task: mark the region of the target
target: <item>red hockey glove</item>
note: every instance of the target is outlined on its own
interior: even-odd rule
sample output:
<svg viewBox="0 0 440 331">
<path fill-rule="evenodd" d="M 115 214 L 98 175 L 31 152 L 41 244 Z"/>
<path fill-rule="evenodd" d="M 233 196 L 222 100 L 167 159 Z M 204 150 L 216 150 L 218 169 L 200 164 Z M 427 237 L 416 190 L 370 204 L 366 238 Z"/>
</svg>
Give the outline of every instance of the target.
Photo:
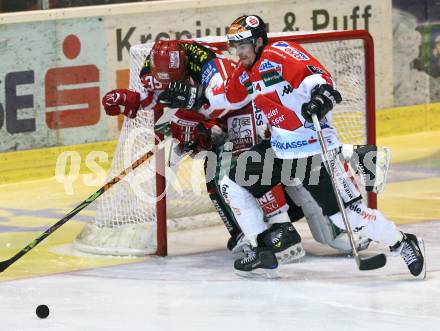
<svg viewBox="0 0 440 331">
<path fill-rule="evenodd" d="M 179 141 L 179 146 L 185 151 L 200 149 L 207 149 L 211 148 L 211 139 L 209 130 L 202 123 L 206 118 L 201 114 L 183 109 L 179 109 L 172 117 L 170 126 L 171 128 L 172 137 Z"/>
<path fill-rule="evenodd" d="M 114 116 L 121 114 L 121 113 L 130 118 L 135 118 L 140 105 L 140 94 L 134 91 L 126 89 L 116 89 L 109 92 L 103 97 L 102 102 L 107 115 Z M 121 112 L 120 106 L 125 106 Z"/>
</svg>

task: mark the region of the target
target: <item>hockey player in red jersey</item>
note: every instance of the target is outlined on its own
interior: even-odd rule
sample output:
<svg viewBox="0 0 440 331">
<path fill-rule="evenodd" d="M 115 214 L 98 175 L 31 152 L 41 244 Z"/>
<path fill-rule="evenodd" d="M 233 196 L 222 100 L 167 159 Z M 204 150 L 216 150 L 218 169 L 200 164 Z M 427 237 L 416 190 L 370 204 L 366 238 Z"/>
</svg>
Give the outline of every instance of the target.
<svg viewBox="0 0 440 331">
<path fill-rule="evenodd" d="M 265 25 L 262 19 L 256 15 L 246 15 L 238 18 L 232 23 L 227 34 L 228 42 L 234 48 L 241 62 L 226 84 L 226 97 L 232 103 L 237 103 L 251 96 L 254 108 L 263 113 L 269 127 L 271 136 L 270 140 L 265 140 L 251 148 L 247 162 L 241 164 L 238 162 L 230 177 L 225 177 L 222 181 L 222 190 L 233 210 L 239 211 L 236 215 L 239 224 L 246 236 L 253 238 L 253 249 L 243 258 L 235 261 L 234 267 L 238 273 L 247 274 L 277 268 L 277 261 L 272 252 L 258 242 L 259 225 L 262 221 L 262 215 L 255 200 L 263 196 L 269 188 L 281 183 L 291 187 L 301 186 L 305 188 L 322 211 L 336 225 L 341 229 L 345 228 L 338 207 L 328 172 L 322 164 L 320 155 L 321 150 L 311 118 L 315 113 L 320 121 L 328 147 L 335 155 L 332 160 L 340 187 L 340 193 L 344 201 L 349 219 L 354 232 L 390 247 L 392 252 L 400 253 L 413 276 L 424 279 L 426 273 L 423 241 L 412 234 L 404 233 L 396 229 L 395 224 L 387 219 L 378 210 L 370 209 L 361 202 L 361 195 L 344 170 L 336 152 L 341 146 L 336 130 L 331 125 L 329 113 L 343 99 L 330 73 L 310 54 L 300 46 L 290 41 L 278 41 L 268 44 Z M 254 178 L 251 183 L 245 179 Z"/>
<path fill-rule="evenodd" d="M 130 118 L 136 118 L 138 111 L 147 112 L 152 110 L 157 113 L 164 111 L 164 106 L 159 102 L 159 96 L 165 91 L 173 93 L 168 87 L 171 82 L 182 82 L 186 80 L 197 81 L 199 87 L 189 91 L 189 85 L 187 92 L 192 93 L 198 93 L 197 98 L 191 99 L 191 105 L 189 98 L 184 101 L 178 100 L 183 105 L 189 108 L 198 108 L 203 104 L 204 98 L 202 85 L 206 79 L 202 79 L 202 66 L 206 63 L 211 61 L 215 65 L 231 72 L 231 63 L 226 61 L 220 65 L 218 61 L 224 61 L 224 58 L 218 50 L 204 47 L 187 40 L 184 48 L 179 42 L 161 40 L 156 42 L 153 48 L 146 58 L 138 76 L 143 87 L 140 92 L 127 89 L 117 89 L 109 92 L 102 98 L 102 103 L 107 114 L 111 116 L 122 114 Z M 214 121 L 205 120 L 203 115 L 184 109 L 178 109 L 171 118 L 170 123 L 165 123 L 173 138 L 179 141 L 173 150 L 173 159 L 168 161 L 178 164 L 178 159 L 190 151 L 197 152 L 203 149 L 212 149 L 212 137 L 219 129 L 215 125 Z M 207 184 L 209 195 L 214 205 L 231 236 L 230 245 L 232 249 L 241 236 L 241 231 L 228 207 L 217 189 L 218 185 L 209 180 Z M 227 75 L 223 70 L 219 75 Z M 156 60 L 153 67 L 152 61 Z"/>
<path fill-rule="evenodd" d="M 227 246 L 234 252 L 238 252 L 246 243 L 232 212 L 220 194 L 218 182 L 222 166 L 229 168 L 230 162 L 225 161 L 233 154 L 235 158 L 241 151 L 248 149 L 256 143 L 257 136 L 254 129 L 251 106 L 246 98 L 235 104 L 227 103 L 224 91 L 224 83 L 235 68 L 235 63 L 225 57 L 216 49 L 204 44 L 191 41 L 160 41 L 155 43 L 140 73 L 140 79 L 144 88 L 141 92 L 121 89 L 111 91 L 104 96 L 103 105 L 108 115 L 117 115 L 121 113 L 130 118 L 134 118 L 139 110 L 146 111 L 150 109 L 161 111 L 164 105 L 171 108 L 181 108 L 171 117 L 170 130 L 173 138 L 179 141 L 174 150 L 178 158 L 180 154 L 191 151 L 196 153 L 202 150 L 214 151 L 217 159 L 215 171 L 207 171 L 207 158 L 205 164 L 206 181 L 208 193 L 215 207 L 231 236 Z M 275 247 L 272 243 L 274 253 L 285 263 L 299 259 L 305 255 L 299 235 L 291 225 L 291 230 L 282 236 L 282 244 Z M 267 219 L 281 210 L 287 209 L 287 202 L 282 189 L 278 187 L 270 191 L 271 196 L 270 203 L 263 203 Z M 290 216 L 294 222 L 303 216 L 300 207 L 290 208 Z M 225 152 L 225 144 L 230 126 L 229 133 L 233 147 Z M 275 233 L 267 233 L 267 236 L 280 236 L 281 229 Z M 237 109 L 233 114 L 224 117 L 231 109 Z M 207 120 L 206 117 L 217 119 L 222 116 L 222 120 Z M 242 125 L 247 127 L 249 132 L 238 127 Z M 262 231 L 267 228 L 266 223 L 262 224 Z M 198 110 L 196 113 L 187 109 Z"/>
</svg>

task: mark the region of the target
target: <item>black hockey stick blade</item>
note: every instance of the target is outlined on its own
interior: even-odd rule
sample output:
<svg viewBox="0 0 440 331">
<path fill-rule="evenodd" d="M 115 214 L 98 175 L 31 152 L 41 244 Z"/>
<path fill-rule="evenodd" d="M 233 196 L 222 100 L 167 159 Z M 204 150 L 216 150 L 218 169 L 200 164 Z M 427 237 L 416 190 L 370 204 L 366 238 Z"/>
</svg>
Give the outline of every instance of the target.
<svg viewBox="0 0 440 331">
<path fill-rule="evenodd" d="M 15 262 L 15 260 L 9 259 L 1 262 L 0 263 L 0 273 L 7 269 L 11 264 Z"/>
<path fill-rule="evenodd" d="M 358 256 L 355 258 L 359 268 L 359 270 L 372 270 L 381 268 L 385 266 L 386 262 L 386 255 L 384 254 L 379 254 L 374 256 L 366 258 L 361 258 Z"/>
</svg>

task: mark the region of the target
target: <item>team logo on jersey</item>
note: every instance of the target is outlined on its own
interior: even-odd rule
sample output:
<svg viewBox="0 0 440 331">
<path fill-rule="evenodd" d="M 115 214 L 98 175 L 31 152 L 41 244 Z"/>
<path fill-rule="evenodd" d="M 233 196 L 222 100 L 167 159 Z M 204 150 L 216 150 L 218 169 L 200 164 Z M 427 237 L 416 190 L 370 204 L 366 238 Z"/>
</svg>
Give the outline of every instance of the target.
<svg viewBox="0 0 440 331">
<path fill-rule="evenodd" d="M 277 63 L 266 60 L 265 60 L 263 61 L 262 61 L 259 67 L 259 72 L 261 73 L 271 71 L 275 71 L 279 73 L 280 74 L 282 74 L 282 65 Z"/>
<path fill-rule="evenodd" d="M 244 72 L 240 75 L 239 80 L 242 85 L 244 85 L 244 82 L 248 80 L 249 80 L 249 74 L 248 76 L 247 72 Z"/>
<path fill-rule="evenodd" d="M 272 46 L 282 51 L 295 59 L 295 60 L 300 61 L 306 61 L 310 59 L 306 54 L 299 50 L 298 50 L 290 45 L 288 43 L 283 41 L 275 42 Z"/>
</svg>

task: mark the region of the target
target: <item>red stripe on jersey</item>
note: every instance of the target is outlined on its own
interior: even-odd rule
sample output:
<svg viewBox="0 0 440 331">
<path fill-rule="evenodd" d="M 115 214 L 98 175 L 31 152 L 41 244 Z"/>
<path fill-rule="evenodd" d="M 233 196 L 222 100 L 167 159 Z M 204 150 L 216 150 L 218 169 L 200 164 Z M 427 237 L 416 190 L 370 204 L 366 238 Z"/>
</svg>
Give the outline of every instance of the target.
<svg viewBox="0 0 440 331">
<path fill-rule="evenodd" d="M 141 105 L 143 109 L 144 108 L 151 105 L 153 101 L 154 94 L 153 93 L 149 91 L 148 93 L 148 97 L 143 100 L 141 100 L 140 105 Z"/>
<path fill-rule="evenodd" d="M 209 114 L 210 118 L 216 118 L 223 113 L 225 109 L 218 109 L 214 110 L 210 115 Z"/>
<path fill-rule="evenodd" d="M 333 86 L 334 83 L 332 79 L 330 79 L 332 78 L 326 75 L 321 75 L 324 80 L 326 80 L 327 83 L 331 86 Z"/>
</svg>

